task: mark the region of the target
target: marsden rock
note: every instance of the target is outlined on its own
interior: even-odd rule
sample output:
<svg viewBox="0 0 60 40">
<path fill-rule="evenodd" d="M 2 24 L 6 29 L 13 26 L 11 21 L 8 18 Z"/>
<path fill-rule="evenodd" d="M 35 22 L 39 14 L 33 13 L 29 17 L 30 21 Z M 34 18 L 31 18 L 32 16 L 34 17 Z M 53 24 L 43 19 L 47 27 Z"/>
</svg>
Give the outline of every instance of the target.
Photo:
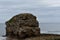
<svg viewBox="0 0 60 40">
<path fill-rule="evenodd" d="M 40 35 L 40 31 L 39 24 L 36 18 L 37 17 L 29 13 L 22 13 L 20 14 L 19 14 L 13 17 L 8 21 L 6 23 L 6 36 L 12 36 L 22 38 L 31 37 Z"/>
</svg>

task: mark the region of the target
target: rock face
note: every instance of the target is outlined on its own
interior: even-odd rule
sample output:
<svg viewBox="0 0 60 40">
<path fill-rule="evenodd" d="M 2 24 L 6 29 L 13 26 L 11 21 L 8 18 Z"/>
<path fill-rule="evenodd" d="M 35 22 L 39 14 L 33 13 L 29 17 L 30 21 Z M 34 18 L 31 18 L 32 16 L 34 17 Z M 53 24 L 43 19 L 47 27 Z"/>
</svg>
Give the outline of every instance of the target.
<svg viewBox="0 0 60 40">
<path fill-rule="evenodd" d="M 6 23 L 6 36 L 12 36 L 20 38 L 25 38 L 29 37 L 38 36 L 40 35 L 40 30 L 38 21 L 36 20 L 36 16 L 33 15 L 29 13 L 23 13 L 19 14 L 13 17 L 8 21 Z"/>
</svg>

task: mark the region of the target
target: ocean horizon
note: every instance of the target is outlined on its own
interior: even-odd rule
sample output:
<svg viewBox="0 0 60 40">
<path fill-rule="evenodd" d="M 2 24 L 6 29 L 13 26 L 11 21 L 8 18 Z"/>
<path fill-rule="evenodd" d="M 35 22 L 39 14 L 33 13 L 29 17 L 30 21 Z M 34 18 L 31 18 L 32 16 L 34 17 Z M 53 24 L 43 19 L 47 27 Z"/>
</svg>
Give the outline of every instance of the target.
<svg viewBox="0 0 60 40">
<path fill-rule="evenodd" d="M 39 24 L 40 30 L 41 33 L 52 34 L 60 34 L 60 23 L 41 23 Z M 0 23 L 0 37 L 1 37 L 6 34 L 6 29 L 5 31 L 6 26 L 5 23 Z"/>
</svg>

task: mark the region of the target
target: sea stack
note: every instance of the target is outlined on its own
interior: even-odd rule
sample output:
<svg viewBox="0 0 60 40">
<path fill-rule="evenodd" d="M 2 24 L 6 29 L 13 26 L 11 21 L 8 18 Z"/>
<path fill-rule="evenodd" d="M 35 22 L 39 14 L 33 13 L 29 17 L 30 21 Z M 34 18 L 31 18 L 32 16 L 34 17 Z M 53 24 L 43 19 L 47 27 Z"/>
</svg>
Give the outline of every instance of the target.
<svg viewBox="0 0 60 40">
<path fill-rule="evenodd" d="M 6 22 L 6 36 L 10 36 L 11 38 L 11 36 L 19 38 L 23 38 L 32 37 L 39 36 L 40 34 L 39 22 L 37 20 L 36 16 L 35 16 L 30 13 L 21 13 L 19 14 L 14 16 L 9 20 Z"/>
</svg>

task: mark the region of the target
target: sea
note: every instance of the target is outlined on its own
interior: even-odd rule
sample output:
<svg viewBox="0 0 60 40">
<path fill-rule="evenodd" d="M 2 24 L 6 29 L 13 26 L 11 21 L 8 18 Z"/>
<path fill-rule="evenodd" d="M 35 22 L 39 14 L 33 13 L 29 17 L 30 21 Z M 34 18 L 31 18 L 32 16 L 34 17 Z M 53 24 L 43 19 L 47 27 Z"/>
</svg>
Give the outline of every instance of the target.
<svg viewBox="0 0 60 40">
<path fill-rule="evenodd" d="M 39 25 L 40 31 L 41 33 L 52 34 L 60 34 L 60 23 L 40 23 Z M 6 29 L 5 31 L 6 26 L 5 23 L 0 23 L 0 40 L 4 40 L 2 39 L 6 40 L 4 39 L 7 38 L 2 36 L 6 34 Z"/>
</svg>

